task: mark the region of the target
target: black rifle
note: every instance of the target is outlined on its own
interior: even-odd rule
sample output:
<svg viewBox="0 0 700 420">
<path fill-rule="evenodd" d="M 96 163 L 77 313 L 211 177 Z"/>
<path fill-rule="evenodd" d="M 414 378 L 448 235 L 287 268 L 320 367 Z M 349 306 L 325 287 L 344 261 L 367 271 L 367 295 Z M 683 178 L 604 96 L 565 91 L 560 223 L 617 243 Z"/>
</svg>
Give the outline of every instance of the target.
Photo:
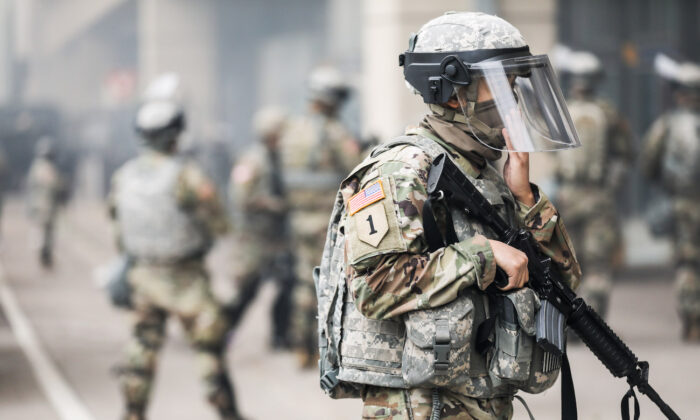
<svg viewBox="0 0 700 420">
<path fill-rule="evenodd" d="M 548 325 L 543 328 L 538 324 L 537 342 L 546 350 L 564 356 L 565 348 L 563 344 L 564 324 L 568 325 L 614 376 L 626 379 L 631 388 L 623 398 L 622 416 L 629 418 L 628 399 L 635 398 L 635 419 L 638 415 L 638 405 L 634 391 L 635 387 L 654 402 L 668 419 L 681 420 L 678 416 L 661 398 L 648 382 L 649 363 L 638 361 L 637 357 L 592 308 L 567 285 L 561 281 L 559 273 L 552 265 L 551 259 L 540 252 L 536 241 L 528 230 L 511 226 L 502 219 L 494 208 L 444 152 L 434 160 L 428 177 L 428 191 L 429 195 L 427 213 L 431 214 L 430 221 L 426 223 L 426 211 L 424 207 L 424 225 L 428 242 L 435 243 L 435 234 L 442 236 L 435 223 L 432 207 L 436 202 L 443 201 L 465 210 L 468 214 L 490 228 L 499 240 L 525 253 L 528 258 L 529 281 L 527 285 L 537 293 L 549 315 Z M 457 238 L 448 212 L 448 228 L 443 246 L 456 242 Z M 567 420 L 576 416 L 575 401 L 572 413 L 566 414 Z M 569 364 L 564 359 L 565 369 Z"/>
</svg>

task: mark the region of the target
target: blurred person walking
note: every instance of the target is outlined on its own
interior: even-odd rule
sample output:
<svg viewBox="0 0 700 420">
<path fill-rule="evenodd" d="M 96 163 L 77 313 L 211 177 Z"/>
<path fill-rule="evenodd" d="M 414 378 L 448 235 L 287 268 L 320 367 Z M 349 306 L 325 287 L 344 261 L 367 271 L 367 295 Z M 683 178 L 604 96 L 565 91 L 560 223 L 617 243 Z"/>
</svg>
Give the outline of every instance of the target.
<svg viewBox="0 0 700 420">
<path fill-rule="evenodd" d="M 574 151 L 566 151 L 556 154 L 555 176 L 558 186 L 555 201 L 560 212 L 566 217 L 567 227 L 574 244 L 584 275 L 581 283 L 580 296 L 604 318 L 607 311 L 614 270 L 621 264 L 624 254 L 621 222 L 617 216 L 620 200 L 616 198 L 621 189 L 633 158 L 632 136 L 628 126 L 611 104 L 599 98 L 597 89 L 604 81 L 604 70 L 599 59 L 592 53 L 584 51 L 573 52 L 568 50 L 555 54 L 558 69 L 570 82 L 568 109 L 583 147 Z"/>
<path fill-rule="evenodd" d="M 328 221 L 332 210 L 334 197 L 340 183 L 346 175 L 361 159 L 360 143 L 339 118 L 339 114 L 350 93 L 350 89 L 337 69 L 329 66 L 322 66 L 311 72 L 308 83 L 310 97 L 308 115 L 294 119 L 282 140 L 282 157 L 285 183 L 288 189 L 292 234 L 292 242 L 297 258 L 296 264 L 297 284 L 294 294 L 294 306 L 292 320 L 293 341 L 298 355 L 300 366 L 307 368 L 315 366 L 317 357 L 317 310 L 312 270 L 320 261 L 323 249 Z"/>
<path fill-rule="evenodd" d="M 236 163 L 231 173 L 230 184 L 230 195 L 235 209 L 234 214 L 236 238 L 236 251 L 234 281 L 237 290 L 227 309 L 232 330 L 238 325 L 246 310 L 255 298 L 264 279 L 273 278 L 277 284 L 277 294 L 272 307 L 272 333 L 271 346 L 278 349 L 290 348 L 289 324 L 295 275 L 292 251 L 289 240 L 288 204 L 283 181 L 279 147 L 279 141 L 285 127 L 287 117 L 283 111 L 275 107 L 268 107 L 258 111 L 252 122 L 257 141 L 246 150 Z"/>
<path fill-rule="evenodd" d="M 682 321 L 682 338 L 687 341 L 700 342 L 700 126 L 700 66 L 694 63 L 678 63 L 663 55 L 658 55 L 655 61 L 656 70 L 664 78 L 669 81 L 673 96 L 674 108 L 661 116 L 655 121 L 647 133 L 641 159 L 642 168 L 649 180 L 661 186 L 671 199 L 671 210 L 667 217 L 672 219 L 672 224 L 667 224 L 668 220 L 658 221 L 669 225 L 674 247 L 673 253 L 676 267 L 676 283 L 677 309 Z"/>
<path fill-rule="evenodd" d="M 124 396 L 126 420 L 145 420 L 159 352 L 164 342 L 168 317 L 173 316 L 179 320 L 197 357 L 209 402 L 216 408 L 222 420 L 240 419 L 236 403 L 233 386 L 227 370 L 223 353 L 227 322 L 220 305 L 213 296 L 204 260 L 216 237 L 226 232 L 229 224 L 213 183 L 195 163 L 180 159 L 176 152 L 178 139 L 185 126 L 185 115 L 177 102 L 161 99 L 146 101 L 138 111 L 136 126 L 146 146 L 139 156 L 129 161 L 114 174 L 110 196 L 110 213 L 115 221 L 119 246 L 134 262 L 128 273 L 128 280 L 132 290 L 133 319 L 131 340 L 126 348 L 125 361 L 120 373 L 121 388 Z"/>
<path fill-rule="evenodd" d="M 41 137 L 35 147 L 35 156 L 28 173 L 27 180 L 27 205 L 29 217 L 38 225 L 40 233 L 39 256 L 39 261 L 43 268 L 51 268 L 53 264 L 53 247 L 55 223 L 59 205 L 64 196 L 66 187 L 64 179 L 55 163 L 55 146 L 52 139 L 48 137 Z"/>
</svg>

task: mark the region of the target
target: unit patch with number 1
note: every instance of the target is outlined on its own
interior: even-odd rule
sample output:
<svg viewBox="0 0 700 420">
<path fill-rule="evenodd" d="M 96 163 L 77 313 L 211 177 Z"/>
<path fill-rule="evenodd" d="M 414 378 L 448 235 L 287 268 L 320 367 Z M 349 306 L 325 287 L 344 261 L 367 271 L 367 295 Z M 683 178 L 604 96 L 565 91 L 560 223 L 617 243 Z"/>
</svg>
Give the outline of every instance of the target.
<svg viewBox="0 0 700 420">
<path fill-rule="evenodd" d="M 349 199 L 347 205 L 349 217 L 347 226 L 348 240 L 348 257 L 351 264 L 372 256 L 392 252 L 405 251 L 406 247 L 405 242 L 402 238 L 400 229 L 398 225 L 395 204 L 392 194 L 393 189 L 392 178 L 383 177 L 369 183 L 360 191 Z"/>
</svg>

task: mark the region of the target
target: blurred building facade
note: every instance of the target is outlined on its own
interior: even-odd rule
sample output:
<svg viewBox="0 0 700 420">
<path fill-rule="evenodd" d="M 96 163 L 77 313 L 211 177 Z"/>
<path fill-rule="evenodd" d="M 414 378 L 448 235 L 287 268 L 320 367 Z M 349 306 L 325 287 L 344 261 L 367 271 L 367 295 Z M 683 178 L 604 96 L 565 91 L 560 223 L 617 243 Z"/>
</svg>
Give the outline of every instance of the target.
<svg viewBox="0 0 700 420">
<path fill-rule="evenodd" d="M 418 0 L 296 0 L 292 6 L 285 0 L 98 0 L 0 0 L 0 106 L 11 123 L 1 123 L 0 135 L 8 138 L 8 124 L 16 128 L 21 109 L 41 107 L 56 121 L 33 131 L 52 130 L 81 154 L 80 179 L 90 180 L 83 188 L 99 196 L 111 171 L 136 151 L 137 143 L 132 132 L 133 113 L 142 88 L 157 74 L 175 70 L 182 78 L 189 125 L 187 148 L 208 150 L 205 163 L 215 172 L 227 173 L 229 161 L 221 158 L 240 149 L 251 137 L 250 121 L 255 110 L 264 104 L 279 104 L 294 112 L 303 112 L 306 106 L 305 77 L 319 63 L 332 63 L 344 71 L 357 90 L 344 115 L 354 130 L 364 135 L 373 134 L 384 140 L 401 133 L 406 125 L 418 122 L 426 107 L 406 89 L 396 57 L 407 47 L 408 34 L 417 31 L 424 22 L 448 10 L 479 10 L 500 15 L 522 30 L 534 53 L 547 53 L 558 40 L 575 48 L 591 50 L 602 57 L 609 75 L 603 92 L 630 120 L 638 138 L 664 104 L 661 86 L 652 74 L 650 60 L 658 50 L 698 60 L 698 1 L 674 0 L 665 2 L 623 0 L 578 2 L 570 0 L 436 0 L 429 2 Z M 546 157 L 535 157 L 544 161 L 535 177 L 546 176 Z M 22 134 L 31 140 L 35 132 Z"/>
</svg>

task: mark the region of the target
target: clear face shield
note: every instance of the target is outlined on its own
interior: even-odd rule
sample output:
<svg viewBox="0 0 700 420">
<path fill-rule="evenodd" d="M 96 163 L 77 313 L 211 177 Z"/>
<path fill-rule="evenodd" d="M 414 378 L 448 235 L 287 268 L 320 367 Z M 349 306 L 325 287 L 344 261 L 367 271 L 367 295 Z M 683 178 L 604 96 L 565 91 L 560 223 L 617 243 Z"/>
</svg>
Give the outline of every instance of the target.
<svg viewBox="0 0 700 420">
<path fill-rule="evenodd" d="M 477 139 L 486 146 L 499 150 L 522 152 L 552 151 L 579 147 L 580 143 L 558 83 L 551 65 L 546 55 L 513 58 L 497 61 L 486 61 L 470 65 L 469 71 L 472 76 L 472 86 L 455 86 L 455 93 L 467 124 Z"/>
</svg>

